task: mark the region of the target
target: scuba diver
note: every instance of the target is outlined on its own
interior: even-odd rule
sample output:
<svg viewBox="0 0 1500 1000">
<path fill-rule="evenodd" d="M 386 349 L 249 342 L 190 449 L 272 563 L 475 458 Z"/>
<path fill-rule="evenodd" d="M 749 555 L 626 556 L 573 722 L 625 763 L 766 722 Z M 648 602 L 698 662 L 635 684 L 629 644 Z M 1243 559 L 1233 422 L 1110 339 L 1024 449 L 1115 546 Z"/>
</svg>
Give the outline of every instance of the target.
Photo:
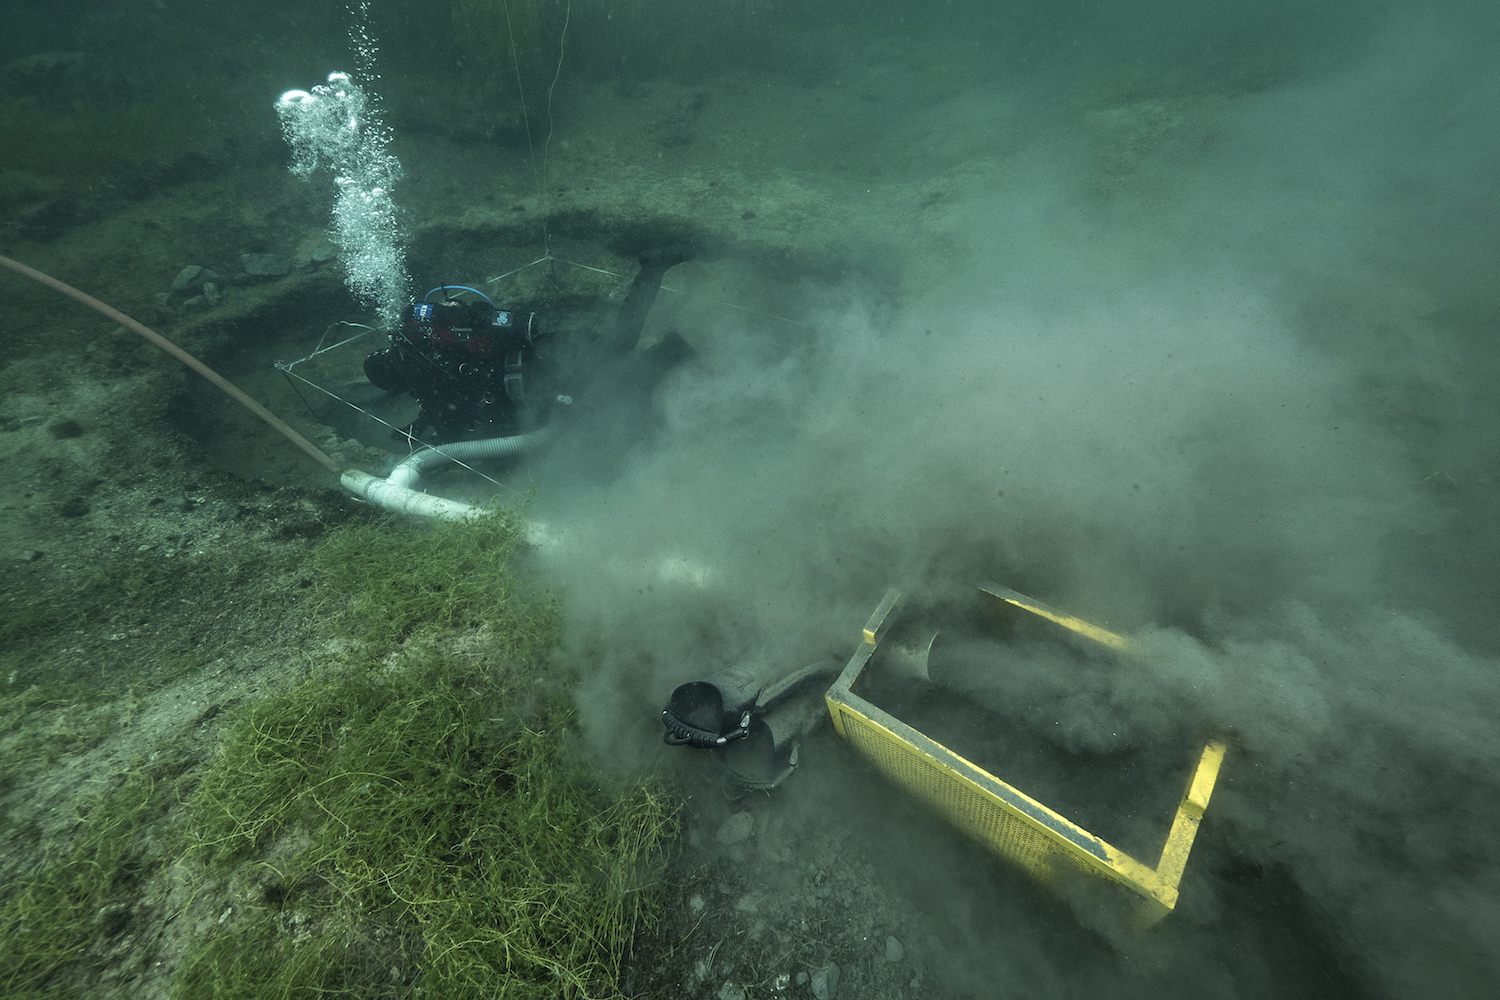
<svg viewBox="0 0 1500 1000">
<path fill-rule="evenodd" d="M 644 254 L 624 302 L 611 318 L 589 310 L 580 329 L 576 315 L 551 328 L 533 308 L 498 308 L 488 296 L 469 286 L 440 285 L 411 306 L 400 329 L 391 333 L 389 346 L 366 357 L 363 368 L 371 385 L 392 395 L 409 395 L 421 405 L 417 418 L 397 437 L 437 445 L 516 438 L 566 419 L 571 426 L 568 447 L 578 469 L 604 475 L 649 424 L 652 393 L 665 375 L 693 355 L 692 348 L 673 331 L 643 352 L 635 350 L 667 270 L 690 257 L 684 248 L 673 247 Z M 831 657 L 788 673 L 770 663 L 736 664 L 676 688 L 662 714 L 666 744 L 709 751 L 723 767 L 731 795 L 775 789 L 798 769 L 801 741 L 827 717 L 821 693 L 841 666 Z"/>
<path fill-rule="evenodd" d="M 662 376 L 692 355 L 691 347 L 673 332 L 643 353 L 634 352 L 667 270 L 690 257 L 683 247 L 669 247 L 644 254 L 625 300 L 613 319 L 594 323 L 591 332 L 549 331 L 535 310 L 497 307 L 485 293 L 466 286 L 438 285 L 410 308 L 400 329 L 391 333 L 389 346 L 366 357 L 363 368 L 371 384 L 392 395 L 409 395 L 421 405 L 415 421 L 397 436 L 433 444 L 513 436 L 545 427 L 560 408 L 572 407 L 575 399 L 593 409 L 643 406 Z"/>
</svg>

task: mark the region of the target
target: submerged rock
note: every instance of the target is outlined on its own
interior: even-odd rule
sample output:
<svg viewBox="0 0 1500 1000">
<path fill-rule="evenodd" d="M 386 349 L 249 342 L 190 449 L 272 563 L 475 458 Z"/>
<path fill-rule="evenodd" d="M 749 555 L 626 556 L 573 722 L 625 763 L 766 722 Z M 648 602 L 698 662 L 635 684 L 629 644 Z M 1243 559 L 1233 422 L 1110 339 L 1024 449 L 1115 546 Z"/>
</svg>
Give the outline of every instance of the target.
<svg viewBox="0 0 1500 1000">
<path fill-rule="evenodd" d="M 836 963 L 830 963 L 827 967 L 816 970 L 811 974 L 810 981 L 812 993 L 817 1000 L 834 1000 L 836 993 L 840 970 Z"/>
<path fill-rule="evenodd" d="M 219 277 L 217 273 L 208 268 L 197 265 L 188 265 L 181 270 L 171 284 L 171 292 L 177 294 L 185 294 L 195 292 L 201 289 L 208 283 L 216 281 Z"/>
</svg>

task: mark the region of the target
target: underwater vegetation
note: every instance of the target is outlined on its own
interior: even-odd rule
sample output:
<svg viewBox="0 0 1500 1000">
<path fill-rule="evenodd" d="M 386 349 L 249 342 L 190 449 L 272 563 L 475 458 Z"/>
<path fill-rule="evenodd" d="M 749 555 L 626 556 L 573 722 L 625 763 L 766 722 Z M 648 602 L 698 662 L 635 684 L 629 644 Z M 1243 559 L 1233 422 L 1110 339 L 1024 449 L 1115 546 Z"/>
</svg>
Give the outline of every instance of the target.
<svg viewBox="0 0 1500 1000">
<path fill-rule="evenodd" d="M 643 784 L 609 800 L 564 759 L 567 713 L 553 707 L 526 717 L 507 708 L 507 676 L 432 651 L 412 659 L 397 676 L 345 675 L 313 683 L 250 711 L 192 797 L 191 844 L 225 871 L 247 860 L 263 904 L 245 920 L 199 945 L 181 982 L 184 996 L 257 996 L 346 991 L 356 995 L 395 983 L 420 983 L 440 996 L 611 996 L 671 814 L 661 790 Z"/>
<path fill-rule="evenodd" d="M 676 833 L 675 805 L 656 783 L 603 790 L 572 752 L 574 722 L 548 661 L 559 623 L 555 600 L 530 590 L 511 567 L 520 522 L 498 513 L 474 523 L 414 531 L 409 524 L 356 521 L 334 530 L 312 547 L 298 569 L 312 581 L 308 605 L 321 641 L 307 651 L 300 681 L 236 707 L 221 746 L 206 761 L 183 733 L 81 805 L 72 835 L 36 869 L 8 879 L 0 921 L 0 991 L 9 997 L 41 996 L 85 984 L 104 964 L 120 964 L 108 948 L 137 922 L 183 916 L 210 901 L 219 919 L 199 920 L 172 987 L 180 997 L 379 996 L 422 990 L 433 996 L 617 996 L 622 963 L 636 929 L 654 924 L 663 851 Z M 149 966 L 156 948 L 144 943 L 124 969 Z"/>
</svg>

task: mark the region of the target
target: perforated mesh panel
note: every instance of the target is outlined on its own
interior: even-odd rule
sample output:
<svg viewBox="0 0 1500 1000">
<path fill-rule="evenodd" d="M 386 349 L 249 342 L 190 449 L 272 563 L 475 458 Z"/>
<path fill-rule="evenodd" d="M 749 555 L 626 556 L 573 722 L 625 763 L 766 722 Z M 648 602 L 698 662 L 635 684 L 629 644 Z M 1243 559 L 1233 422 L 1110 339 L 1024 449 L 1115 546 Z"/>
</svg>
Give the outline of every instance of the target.
<svg viewBox="0 0 1500 1000">
<path fill-rule="evenodd" d="M 1052 881 L 1068 872 L 1079 872 L 1123 886 L 1137 895 L 1137 920 L 1148 925 L 1170 911 L 1178 900 L 1177 886 L 1226 750 L 1222 742 L 1208 742 L 1176 814 L 1157 868 L 1150 867 L 1112 847 L 1079 826 L 854 693 L 860 673 L 870 661 L 901 599 L 899 591 L 889 591 L 864 628 L 860 645 L 825 697 L 836 731 L 889 778 L 933 806 L 953 824 L 1042 881 Z M 997 585 L 986 585 L 985 592 L 1047 619 L 1111 648 L 1122 648 L 1127 641 Z M 1119 641 L 1109 643 L 1094 632 Z"/>
<path fill-rule="evenodd" d="M 840 707 L 847 740 L 894 781 L 926 800 L 957 826 L 1044 880 L 1052 877 L 1056 863 L 1071 861 L 1053 840 L 981 792 L 950 769 L 941 768 L 916 747 L 867 722 L 862 715 Z"/>
</svg>

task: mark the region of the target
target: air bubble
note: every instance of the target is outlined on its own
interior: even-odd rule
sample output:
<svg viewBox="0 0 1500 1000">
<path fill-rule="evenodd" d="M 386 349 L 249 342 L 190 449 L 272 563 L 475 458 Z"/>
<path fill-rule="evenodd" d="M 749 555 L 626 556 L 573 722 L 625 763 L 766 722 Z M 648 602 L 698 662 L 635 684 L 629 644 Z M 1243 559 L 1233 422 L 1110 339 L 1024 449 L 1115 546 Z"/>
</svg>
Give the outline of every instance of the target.
<svg viewBox="0 0 1500 1000">
<path fill-rule="evenodd" d="M 347 285 L 355 298 L 376 308 L 385 324 L 395 326 L 410 295 L 395 203 L 389 192 L 402 175 L 398 159 L 388 151 L 389 133 L 382 124 L 371 97 L 344 72 L 332 72 L 326 85 L 315 86 L 312 91 L 288 90 L 275 104 L 292 155 L 291 172 L 304 180 L 323 168 L 333 173 L 338 189 L 333 209 L 330 235 L 342 251 Z"/>
</svg>

